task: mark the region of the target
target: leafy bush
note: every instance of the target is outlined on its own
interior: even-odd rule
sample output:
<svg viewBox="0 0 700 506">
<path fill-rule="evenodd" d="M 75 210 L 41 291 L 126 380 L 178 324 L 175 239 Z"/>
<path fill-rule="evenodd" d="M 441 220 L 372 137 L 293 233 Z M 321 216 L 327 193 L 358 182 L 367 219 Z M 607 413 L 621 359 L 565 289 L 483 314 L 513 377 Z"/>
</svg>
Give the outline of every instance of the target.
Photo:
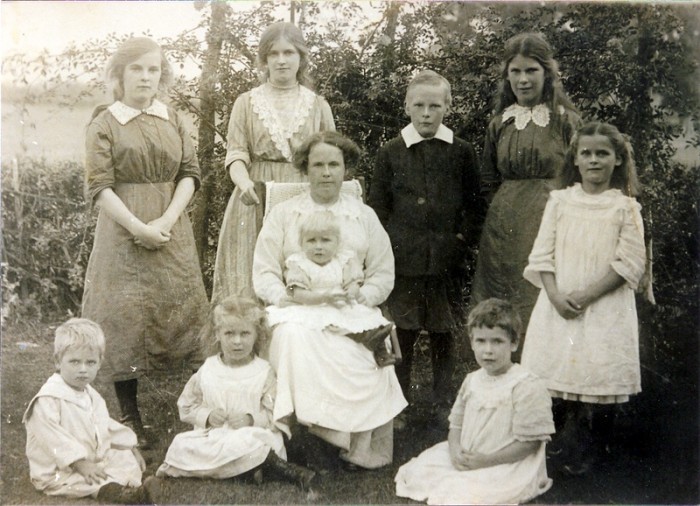
<svg viewBox="0 0 700 506">
<path fill-rule="evenodd" d="M 429 2 L 411 3 L 389 2 L 381 5 L 383 16 L 379 21 L 363 26 L 363 12 L 355 2 L 296 2 L 297 12 L 310 49 L 315 89 L 329 100 L 339 129 L 360 144 L 365 152 L 359 168 L 369 187 L 376 150 L 408 121 L 402 108 L 406 84 L 417 68 L 433 68 L 452 82 L 453 110 L 446 122 L 480 151 L 493 105 L 491 101 L 499 73 L 500 57 L 506 38 L 523 31 L 542 31 L 555 48 L 566 90 L 585 117 L 609 121 L 631 136 L 644 192 L 640 196 L 648 237 L 653 239 L 657 307 L 639 303 L 644 332 L 643 353 L 652 360 L 671 367 L 689 363 L 686 353 L 696 353 L 698 326 L 698 168 L 682 167 L 673 162 L 673 141 L 680 133 L 683 118 L 698 124 L 697 15 L 687 6 L 636 3 L 602 4 L 554 2 Z M 13 318 L 56 311 L 75 311 L 79 305 L 83 270 L 92 232 L 92 219 L 81 197 L 81 172 L 77 166 L 52 166 L 43 161 L 20 164 L 21 184 L 15 187 L 11 175 L 3 172 L 3 238 L 5 245 L 3 272 L 4 316 Z M 274 2 L 259 2 L 256 8 L 241 13 L 223 2 L 212 2 L 203 9 L 200 26 L 207 31 L 206 44 L 199 44 L 190 32 L 162 42 L 174 64 L 192 60 L 202 64 L 202 77 L 179 80 L 170 92 L 174 105 L 198 116 L 199 153 L 204 182 L 193 207 L 193 220 L 201 251 L 205 284 L 210 285 L 220 224 L 232 187 L 223 165 L 228 120 L 234 99 L 257 84 L 254 56 L 259 35 L 270 22 L 280 20 Z M 51 68 L 80 68 L 99 82 L 98 68 L 121 39 L 113 35 L 62 54 Z M 12 76 L 24 77 L 36 62 L 4 61 Z M 687 141 L 697 147 L 700 142 L 697 134 Z"/>
<path fill-rule="evenodd" d="M 85 270 L 91 248 L 95 221 L 83 196 L 83 168 L 74 162 L 50 163 L 46 160 L 23 159 L 2 170 L 2 236 L 3 242 L 2 273 L 3 323 L 31 319 L 40 320 L 66 314 L 77 314 L 80 308 Z"/>
</svg>

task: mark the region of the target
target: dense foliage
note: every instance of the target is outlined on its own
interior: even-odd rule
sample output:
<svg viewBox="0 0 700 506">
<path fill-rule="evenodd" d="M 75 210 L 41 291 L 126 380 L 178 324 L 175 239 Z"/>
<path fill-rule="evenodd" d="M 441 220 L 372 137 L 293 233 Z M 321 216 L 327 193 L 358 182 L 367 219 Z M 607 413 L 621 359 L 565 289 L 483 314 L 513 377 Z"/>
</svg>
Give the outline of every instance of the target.
<svg viewBox="0 0 700 506">
<path fill-rule="evenodd" d="M 403 110 L 404 89 L 411 74 L 425 66 L 441 72 L 453 85 L 454 109 L 445 122 L 479 149 L 490 117 L 504 40 L 521 31 L 542 31 L 555 47 L 566 89 L 584 116 L 609 121 L 631 136 L 644 190 L 641 196 L 648 236 L 654 243 L 657 307 L 641 304 L 650 353 L 675 360 L 697 345 L 698 289 L 698 169 L 673 162 L 674 142 L 683 132 L 683 123 L 698 126 L 698 7 L 691 6 L 618 3 L 476 3 L 466 2 L 388 3 L 375 7 L 383 17 L 368 23 L 360 3 L 296 3 L 296 17 L 310 43 L 315 89 L 330 101 L 339 129 L 358 142 L 365 151 L 359 170 L 371 186 L 372 161 L 379 145 L 396 135 L 407 120 Z M 91 231 L 89 214 L 82 200 L 80 167 L 53 167 L 49 162 L 21 161 L 22 190 L 12 187 L 8 170 L 3 170 L 3 316 L 10 319 L 54 310 L 76 312 Z M 209 281 L 218 238 L 218 226 L 232 186 L 223 168 L 223 139 L 234 98 L 259 82 L 254 60 L 258 38 L 266 24 L 279 19 L 279 5 L 264 1 L 248 12 L 233 11 L 225 2 L 212 2 L 202 7 L 200 29 L 206 31 L 205 45 L 200 43 L 192 31 L 162 42 L 177 66 L 197 62 L 203 75 L 191 79 L 181 78 L 171 90 L 171 99 L 182 109 L 198 116 L 200 157 L 205 182 L 192 211 L 200 243 L 205 280 Z M 67 78 L 57 69 L 70 69 L 71 76 L 91 75 L 91 86 L 99 87 L 101 65 L 120 38 L 113 35 L 51 58 L 31 62 L 49 84 L 38 91 L 57 95 L 55 84 Z M 26 81 L 26 60 L 3 61 L 4 70 Z M 697 134 L 686 139 L 698 147 Z M 687 342 L 670 341 L 680 334 Z"/>
</svg>

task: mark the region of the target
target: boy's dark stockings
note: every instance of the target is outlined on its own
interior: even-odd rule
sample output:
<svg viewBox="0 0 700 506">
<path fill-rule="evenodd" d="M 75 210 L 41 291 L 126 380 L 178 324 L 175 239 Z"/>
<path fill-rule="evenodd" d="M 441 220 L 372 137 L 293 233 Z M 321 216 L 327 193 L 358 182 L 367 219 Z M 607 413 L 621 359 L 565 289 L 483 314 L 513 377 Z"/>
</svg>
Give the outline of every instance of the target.
<svg viewBox="0 0 700 506">
<path fill-rule="evenodd" d="M 138 446 L 141 450 L 150 448 L 152 444 L 144 428 L 137 402 L 138 379 L 130 379 L 132 380 L 118 381 L 114 382 L 115 391 L 122 415 L 120 422 L 129 427 L 136 433 L 138 441 Z"/>
<path fill-rule="evenodd" d="M 433 373 L 433 403 L 449 406 L 452 401 L 452 378 L 455 366 L 454 345 L 451 333 L 447 332 L 442 333 L 433 332 L 429 333 L 432 369 Z M 414 351 L 414 346 L 420 334 L 420 330 L 410 330 L 397 328 L 397 335 L 403 358 L 401 363 L 395 366 L 396 374 L 405 397 L 410 401 L 410 392 L 411 374 Z"/>
</svg>

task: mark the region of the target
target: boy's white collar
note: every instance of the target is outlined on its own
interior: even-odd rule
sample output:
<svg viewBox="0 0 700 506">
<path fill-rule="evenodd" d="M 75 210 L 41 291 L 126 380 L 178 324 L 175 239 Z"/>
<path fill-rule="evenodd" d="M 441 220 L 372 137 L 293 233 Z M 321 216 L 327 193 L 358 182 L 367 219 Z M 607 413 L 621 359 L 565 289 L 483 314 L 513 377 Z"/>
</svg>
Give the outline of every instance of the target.
<svg viewBox="0 0 700 506">
<path fill-rule="evenodd" d="M 420 135 L 412 123 L 402 129 L 401 134 L 407 148 L 408 148 L 423 141 L 429 139 Z M 445 142 L 449 144 L 452 144 L 454 140 L 454 132 L 443 124 L 440 124 L 434 138 Z"/>
<path fill-rule="evenodd" d="M 125 125 L 130 121 L 142 114 L 152 115 L 158 117 L 167 121 L 169 119 L 167 107 L 166 105 L 156 99 L 155 98 L 148 108 L 141 110 L 133 108 L 120 101 L 114 102 L 108 109 L 110 112 L 121 125 Z"/>
</svg>

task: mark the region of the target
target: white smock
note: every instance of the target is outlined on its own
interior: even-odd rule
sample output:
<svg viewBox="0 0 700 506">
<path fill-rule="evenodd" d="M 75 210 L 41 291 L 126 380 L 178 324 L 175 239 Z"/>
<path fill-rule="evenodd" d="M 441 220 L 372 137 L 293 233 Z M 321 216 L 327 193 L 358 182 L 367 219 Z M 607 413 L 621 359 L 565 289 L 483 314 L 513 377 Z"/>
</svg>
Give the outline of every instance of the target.
<svg viewBox="0 0 700 506">
<path fill-rule="evenodd" d="M 204 477 L 222 479 L 233 477 L 255 468 L 264 462 L 270 450 L 286 458 L 281 430 L 289 430 L 282 426 L 278 427 L 272 422 L 275 382 L 274 374 L 268 362 L 256 357 L 248 364 L 238 367 L 225 365 L 218 354 L 208 358 L 199 370 L 189 380 L 178 401 L 181 420 L 194 425 L 196 429 L 175 435 L 163 463 L 157 471 L 157 476 L 171 476 Z M 206 426 L 211 411 L 218 408 L 229 414 L 250 414 L 254 422 L 253 426 L 234 429 L 226 426 L 215 428 Z"/>
<path fill-rule="evenodd" d="M 513 364 L 505 374 L 490 377 L 483 368 L 468 375 L 462 385 L 449 417 L 450 429 L 459 429 L 461 433 L 460 443 L 463 450 L 488 454 L 493 453 L 517 441 L 542 441 L 539 449 L 520 461 L 467 471 L 457 470 L 451 463 L 448 442 L 443 442 L 427 450 L 401 467 L 395 478 L 397 495 L 432 504 L 513 504 L 526 502 L 548 490 L 552 484 L 546 473 L 545 443 L 554 431 L 551 409 L 551 401 L 543 382 L 518 364 Z"/>
</svg>

